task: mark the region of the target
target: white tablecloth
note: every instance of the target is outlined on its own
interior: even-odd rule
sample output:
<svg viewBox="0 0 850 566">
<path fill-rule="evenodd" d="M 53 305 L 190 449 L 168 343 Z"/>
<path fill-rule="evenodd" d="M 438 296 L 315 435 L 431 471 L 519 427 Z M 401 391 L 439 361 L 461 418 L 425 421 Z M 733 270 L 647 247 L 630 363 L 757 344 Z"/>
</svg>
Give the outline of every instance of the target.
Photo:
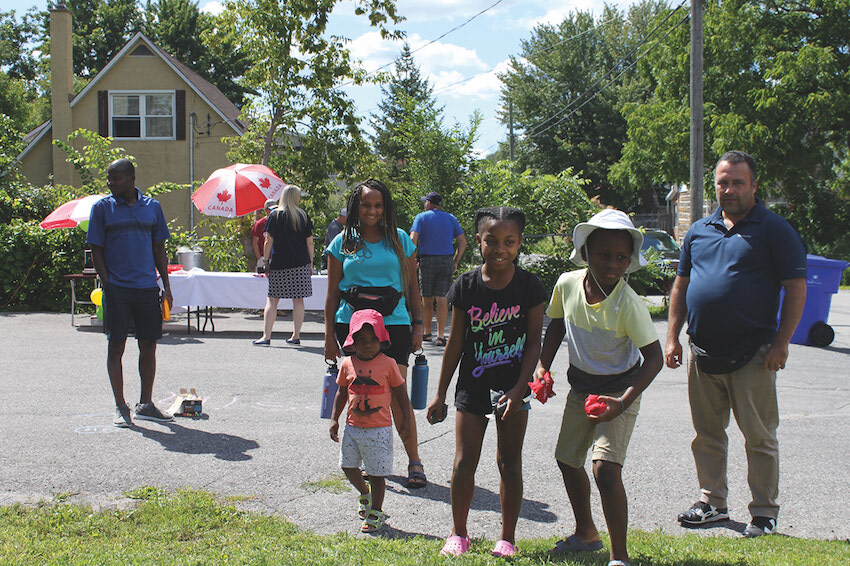
<svg viewBox="0 0 850 566">
<path fill-rule="evenodd" d="M 176 272 L 169 275 L 172 293 L 175 307 L 204 307 L 209 306 L 231 308 L 262 309 L 265 305 L 268 291 L 268 279 L 260 274 L 233 272 L 210 272 L 194 269 L 187 272 Z M 304 299 L 306 310 L 323 310 L 327 291 L 327 275 L 312 275 L 313 296 Z M 278 309 L 287 310 L 292 308 L 292 301 L 288 299 L 280 299 Z"/>
</svg>

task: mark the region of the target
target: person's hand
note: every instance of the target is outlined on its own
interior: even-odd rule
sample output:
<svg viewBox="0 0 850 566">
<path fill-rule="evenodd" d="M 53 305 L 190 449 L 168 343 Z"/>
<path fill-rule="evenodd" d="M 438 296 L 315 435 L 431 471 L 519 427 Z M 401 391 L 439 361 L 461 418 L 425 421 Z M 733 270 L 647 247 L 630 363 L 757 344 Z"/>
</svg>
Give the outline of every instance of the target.
<svg viewBox="0 0 850 566">
<path fill-rule="evenodd" d="M 333 336 L 329 337 L 326 336 L 325 340 L 324 351 L 324 355 L 326 360 L 331 360 L 336 361 L 340 356 L 339 346 L 338 344 Z"/>
<path fill-rule="evenodd" d="M 601 413 L 597 415 L 588 414 L 587 417 L 592 423 L 597 424 L 610 421 L 614 419 L 624 412 L 624 407 L 621 398 L 602 395 L 598 396 L 598 401 L 603 402 L 607 405 L 606 409 Z"/>
<path fill-rule="evenodd" d="M 522 397 L 527 385 L 523 382 L 522 387 L 515 387 L 510 390 L 500 398 L 498 404 L 506 403 L 506 406 L 500 420 L 504 421 L 512 414 L 519 411 L 523 404 Z"/>
<path fill-rule="evenodd" d="M 333 421 L 330 426 L 330 438 L 335 442 L 339 442 L 338 432 L 339 428 L 339 422 L 337 421 Z"/>
<path fill-rule="evenodd" d="M 422 346 L 423 336 L 421 332 L 418 333 L 414 330 L 411 335 L 411 352 L 415 352 L 419 350 Z"/>
<path fill-rule="evenodd" d="M 678 339 L 670 339 L 667 343 L 665 353 L 665 359 L 667 367 L 674 369 L 680 367 L 683 361 L 683 351 L 682 346 Z"/>
<path fill-rule="evenodd" d="M 173 306 L 173 298 L 171 290 L 169 285 L 169 287 L 165 288 L 163 293 L 161 296 L 161 300 L 167 300 L 169 304 L 169 307 Z M 786 355 L 787 357 L 787 352 Z"/>
<path fill-rule="evenodd" d="M 788 356 L 788 345 L 774 342 L 769 348 L 765 358 L 764 369 L 768 371 L 778 371 L 785 368 L 785 366 Z"/>
<path fill-rule="evenodd" d="M 442 414 L 443 408 L 445 404 L 445 397 L 443 396 L 437 395 L 428 405 L 426 409 L 426 417 L 428 422 L 433 425 Z"/>
</svg>

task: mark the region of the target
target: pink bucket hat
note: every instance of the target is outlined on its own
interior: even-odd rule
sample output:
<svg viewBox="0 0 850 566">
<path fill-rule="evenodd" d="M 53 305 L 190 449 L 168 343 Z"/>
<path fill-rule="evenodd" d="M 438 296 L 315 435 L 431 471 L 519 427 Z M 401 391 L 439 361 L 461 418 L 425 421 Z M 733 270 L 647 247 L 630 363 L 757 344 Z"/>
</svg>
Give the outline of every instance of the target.
<svg viewBox="0 0 850 566">
<path fill-rule="evenodd" d="M 389 334 L 385 327 L 383 317 L 378 311 L 371 309 L 356 310 L 352 315 L 349 325 L 349 333 L 343 345 L 343 352 L 350 354 L 355 353 L 354 342 L 354 334 L 358 332 L 365 324 L 371 325 L 374 331 L 376 336 L 381 343 L 381 351 L 388 349 L 390 345 L 390 339 Z"/>
</svg>

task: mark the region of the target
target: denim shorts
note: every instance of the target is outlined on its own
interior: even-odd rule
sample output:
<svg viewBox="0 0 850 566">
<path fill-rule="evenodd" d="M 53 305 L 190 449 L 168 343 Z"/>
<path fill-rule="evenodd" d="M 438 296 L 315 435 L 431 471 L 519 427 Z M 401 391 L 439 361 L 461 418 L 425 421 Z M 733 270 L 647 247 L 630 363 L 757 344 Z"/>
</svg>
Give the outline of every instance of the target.
<svg viewBox="0 0 850 566">
<path fill-rule="evenodd" d="M 159 340 L 162 336 L 162 316 L 160 298 L 160 291 L 158 287 L 142 289 L 130 288 L 107 283 L 104 287 L 103 300 L 104 328 L 108 341 L 124 342 L 127 337 L 131 319 L 135 327 L 135 335 L 137 340 Z"/>
</svg>

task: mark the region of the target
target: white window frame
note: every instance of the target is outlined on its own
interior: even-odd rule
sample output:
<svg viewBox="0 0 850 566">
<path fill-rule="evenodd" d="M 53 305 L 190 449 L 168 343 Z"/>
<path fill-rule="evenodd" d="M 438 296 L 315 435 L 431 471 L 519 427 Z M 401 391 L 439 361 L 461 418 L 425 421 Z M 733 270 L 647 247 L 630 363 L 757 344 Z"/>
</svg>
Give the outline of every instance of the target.
<svg viewBox="0 0 850 566">
<path fill-rule="evenodd" d="M 176 91 L 172 90 L 109 90 L 109 97 L 108 119 L 109 131 L 109 135 L 115 139 L 130 140 L 176 140 L 176 114 L 177 110 L 176 105 Z M 114 95 L 126 96 L 127 95 L 134 95 L 139 96 L 139 109 L 140 131 L 139 137 L 117 137 L 113 131 L 113 121 L 114 117 L 113 108 Z M 146 118 L 149 117 L 146 113 L 146 95 L 160 95 L 167 94 L 171 95 L 172 118 L 172 135 L 165 137 L 155 137 L 146 135 Z M 163 118 L 166 116 L 156 116 L 155 117 Z"/>
</svg>

